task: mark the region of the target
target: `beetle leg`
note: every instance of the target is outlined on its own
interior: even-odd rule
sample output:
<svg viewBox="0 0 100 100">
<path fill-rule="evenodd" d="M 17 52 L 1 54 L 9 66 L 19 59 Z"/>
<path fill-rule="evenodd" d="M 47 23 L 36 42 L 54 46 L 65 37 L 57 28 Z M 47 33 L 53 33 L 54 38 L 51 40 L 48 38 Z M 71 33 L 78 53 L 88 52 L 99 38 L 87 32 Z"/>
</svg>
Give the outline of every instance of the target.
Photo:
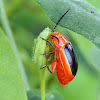
<svg viewBox="0 0 100 100">
<path fill-rule="evenodd" d="M 47 64 L 47 68 L 50 73 L 52 73 L 52 72 L 48 66 Z"/>
<path fill-rule="evenodd" d="M 44 65 L 43 67 L 40 67 L 40 69 L 47 67 L 47 69 L 48 69 L 50 73 L 54 73 L 55 69 L 56 69 L 57 59 L 54 59 L 51 66 L 51 71 L 48 65 Z"/>
<path fill-rule="evenodd" d="M 57 47 L 55 46 L 57 45 L 53 44 L 54 49 Z"/>
<path fill-rule="evenodd" d="M 54 54 L 54 52 L 50 52 L 48 53 L 44 53 L 40 55 L 47 55 L 45 56 L 52 54 Z"/>
<path fill-rule="evenodd" d="M 57 59 L 54 59 L 51 66 L 51 71 L 53 74 L 56 68 L 57 63 Z"/>
<path fill-rule="evenodd" d="M 51 74 L 52 72 L 48 66 L 49 65 L 45 65 L 42 67 L 39 68 L 41 69 L 47 67 L 47 68 Z"/>
<path fill-rule="evenodd" d="M 47 67 L 47 65 L 43 65 L 45 66 L 40 67 L 40 69 Z"/>
</svg>

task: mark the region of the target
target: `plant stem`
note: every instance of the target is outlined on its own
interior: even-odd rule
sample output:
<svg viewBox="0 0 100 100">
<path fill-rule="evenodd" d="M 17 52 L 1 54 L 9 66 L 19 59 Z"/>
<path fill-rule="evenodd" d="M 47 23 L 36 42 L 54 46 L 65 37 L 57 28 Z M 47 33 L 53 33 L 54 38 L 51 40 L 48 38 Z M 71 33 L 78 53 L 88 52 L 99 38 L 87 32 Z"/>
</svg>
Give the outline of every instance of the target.
<svg viewBox="0 0 100 100">
<path fill-rule="evenodd" d="M 20 67 L 21 72 L 24 82 L 25 85 L 27 90 L 31 89 L 29 88 L 29 84 L 28 84 L 26 75 L 24 69 L 24 67 L 21 61 L 18 51 L 16 44 L 14 40 L 14 39 L 11 28 L 10 27 L 7 17 L 5 12 L 4 5 L 2 0 L 0 0 L 0 20 L 3 28 L 5 32 L 8 36 L 12 45 L 13 49 L 18 61 L 18 63 Z"/>
<path fill-rule="evenodd" d="M 45 68 L 43 68 L 41 72 L 41 100 L 45 100 Z"/>
</svg>

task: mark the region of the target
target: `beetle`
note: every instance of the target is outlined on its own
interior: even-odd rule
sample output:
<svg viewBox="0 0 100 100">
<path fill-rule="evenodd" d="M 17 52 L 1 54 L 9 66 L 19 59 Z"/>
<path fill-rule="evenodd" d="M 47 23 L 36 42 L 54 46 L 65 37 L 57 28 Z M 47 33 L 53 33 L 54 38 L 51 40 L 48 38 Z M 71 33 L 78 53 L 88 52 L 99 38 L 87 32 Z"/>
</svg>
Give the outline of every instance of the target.
<svg viewBox="0 0 100 100">
<path fill-rule="evenodd" d="M 57 77 L 61 85 L 65 85 L 69 83 L 75 76 L 77 71 L 78 65 L 77 59 L 73 49 L 72 46 L 71 42 L 67 40 L 67 38 L 58 32 L 55 32 L 55 28 L 56 28 L 58 24 L 61 20 L 68 12 L 71 8 L 71 6 L 60 18 L 56 24 L 53 30 L 53 34 L 52 32 L 51 35 L 49 37 L 50 40 L 54 41 L 54 44 L 53 45 L 47 40 L 43 38 L 42 39 L 49 43 L 53 48 L 53 50 L 54 48 L 53 53 L 48 53 L 49 54 L 53 54 L 54 53 L 56 54 L 56 58 L 54 59 L 51 66 L 51 71 L 48 66 L 49 65 L 46 65 L 40 68 L 44 68 L 47 67 L 50 72 L 53 73 L 54 73 L 54 72 L 56 69 Z M 46 55 L 48 54 L 47 53 L 45 53 L 42 55 Z"/>
</svg>

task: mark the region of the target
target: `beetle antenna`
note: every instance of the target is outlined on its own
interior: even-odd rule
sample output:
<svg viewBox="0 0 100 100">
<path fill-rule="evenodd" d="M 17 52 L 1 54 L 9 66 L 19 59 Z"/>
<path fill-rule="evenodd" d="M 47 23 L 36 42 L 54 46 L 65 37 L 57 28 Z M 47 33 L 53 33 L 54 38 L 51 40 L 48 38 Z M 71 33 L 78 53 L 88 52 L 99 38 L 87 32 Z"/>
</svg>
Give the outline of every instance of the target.
<svg viewBox="0 0 100 100">
<path fill-rule="evenodd" d="M 72 7 L 70 7 L 60 18 L 56 24 L 53 30 L 54 33 L 55 29 L 64 16 L 67 14 Z"/>
</svg>

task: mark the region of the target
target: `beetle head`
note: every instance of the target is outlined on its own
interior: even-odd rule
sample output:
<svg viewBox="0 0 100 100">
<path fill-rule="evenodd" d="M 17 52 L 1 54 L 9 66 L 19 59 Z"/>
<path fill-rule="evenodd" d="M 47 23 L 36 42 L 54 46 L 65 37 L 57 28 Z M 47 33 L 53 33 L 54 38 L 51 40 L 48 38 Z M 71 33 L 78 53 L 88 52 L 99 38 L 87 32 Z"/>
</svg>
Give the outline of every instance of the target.
<svg viewBox="0 0 100 100">
<path fill-rule="evenodd" d="M 67 44 L 69 42 L 66 37 L 65 37 L 59 33 L 58 32 L 54 32 L 50 35 L 50 39 L 54 41 L 54 44 L 58 47 L 62 47 L 66 45 L 64 44 Z"/>
</svg>

